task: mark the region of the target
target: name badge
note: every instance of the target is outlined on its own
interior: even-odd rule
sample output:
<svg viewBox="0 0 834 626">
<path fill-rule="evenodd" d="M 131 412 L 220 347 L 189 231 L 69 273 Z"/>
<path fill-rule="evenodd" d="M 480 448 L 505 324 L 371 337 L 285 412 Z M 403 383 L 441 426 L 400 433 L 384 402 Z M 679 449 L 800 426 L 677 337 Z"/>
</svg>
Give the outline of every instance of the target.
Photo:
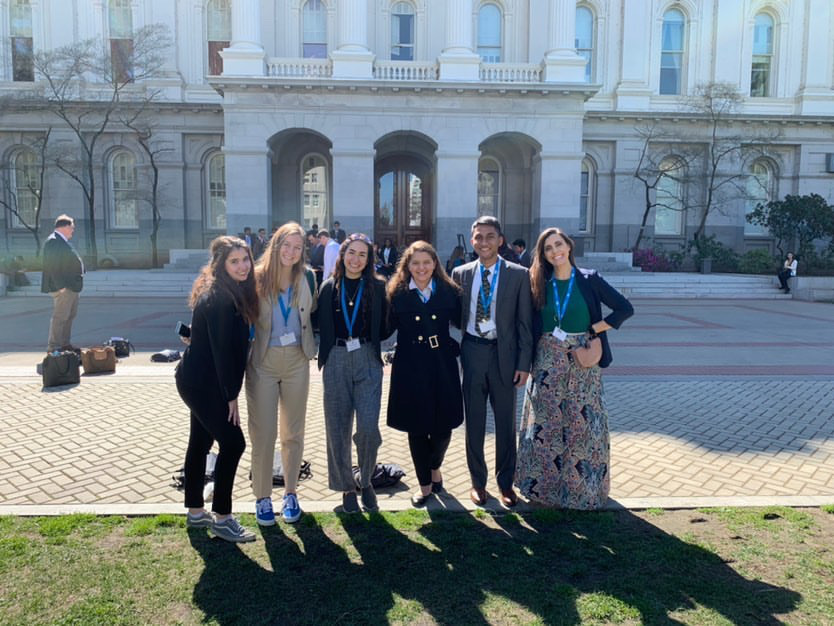
<svg viewBox="0 0 834 626">
<path fill-rule="evenodd" d="M 357 338 L 353 338 L 346 341 L 346 348 L 348 352 L 351 352 L 359 349 L 361 346 L 360 340 Z"/>
<path fill-rule="evenodd" d="M 482 322 L 478 323 L 478 327 L 481 333 L 485 334 L 496 330 L 496 326 L 495 321 L 490 319 Z"/>
<path fill-rule="evenodd" d="M 296 337 L 294 333 L 290 332 L 284 334 L 280 336 L 279 340 L 280 346 L 286 346 L 294 344 L 296 341 Z"/>
<path fill-rule="evenodd" d="M 552 336 L 561 341 L 565 341 L 567 337 L 567 333 L 562 330 L 561 328 L 557 327 L 556 326 L 552 332 Z"/>
</svg>

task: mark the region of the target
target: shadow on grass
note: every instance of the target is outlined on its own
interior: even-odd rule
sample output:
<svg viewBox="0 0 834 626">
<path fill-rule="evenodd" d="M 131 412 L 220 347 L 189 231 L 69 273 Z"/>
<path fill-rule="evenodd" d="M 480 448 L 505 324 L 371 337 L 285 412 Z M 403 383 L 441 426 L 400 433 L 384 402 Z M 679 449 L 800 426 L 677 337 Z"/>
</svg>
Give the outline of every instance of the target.
<svg viewBox="0 0 834 626">
<path fill-rule="evenodd" d="M 345 624 L 425 621 L 429 618 L 440 623 L 478 624 L 540 620 L 548 624 L 577 624 L 585 620 L 608 622 L 672 623 L 714 621 L 719 615 L 733 623 L 779 624 L 778 615 L 793 610 L 802 597 L 796 592 L 743 578 L 713 552 L 670 535 L 629 512 L 577 513 L 543 510 L 524 514 L 478 519 L 473 515 L 452 513 L 410 514 L 330 517 L 306 516 L 295 529 L 299 542 L 284 534 L 280 528 L 262 532 L 273 572 L 262 567 L 236 547 L 192 535 L 192 544 L 207 564 L 194 592 L 194 602 L 217 623 L 334 623 Z M 696 611 L 688 616 L 672 616 L 677 612 Z"/>
</svg>

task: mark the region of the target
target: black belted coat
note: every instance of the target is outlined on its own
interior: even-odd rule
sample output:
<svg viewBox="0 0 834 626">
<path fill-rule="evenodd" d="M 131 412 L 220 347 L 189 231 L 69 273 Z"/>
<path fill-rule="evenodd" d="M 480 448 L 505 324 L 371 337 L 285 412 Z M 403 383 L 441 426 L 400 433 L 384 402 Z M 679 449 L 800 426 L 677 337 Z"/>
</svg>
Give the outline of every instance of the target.
<svg viewBox="0 0 834 626">
<path fill-rule="evenodd" d="M 458 358 L 460 352 L 459 345 L 449 334 L 451 320 L 460 318 L 461 299 L 459 293 L 447 284 L 440 283 L 427 303 L 423 303 L 416 290 L 398 292 L 392 299 L 389 313 L 392 326 L 398 331 L 396 348 L 392 369 L 387 412 L 387 425 L 395 429 L 416 434 L 442 435 L 463 423 L 463 408 Z"/>
</svg>

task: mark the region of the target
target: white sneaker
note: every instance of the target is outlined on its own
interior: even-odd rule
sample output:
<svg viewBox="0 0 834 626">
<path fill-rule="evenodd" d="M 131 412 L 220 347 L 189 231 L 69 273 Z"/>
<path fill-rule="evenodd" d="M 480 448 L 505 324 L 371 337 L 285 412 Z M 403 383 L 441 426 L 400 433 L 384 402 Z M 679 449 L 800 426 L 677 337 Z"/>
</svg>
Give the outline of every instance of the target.
<svg viewBox="0 0 834 626">
<path fill-rule="evenodd" d="M 211 529 L 212 533 L 217 537 L 230 542 L 237 543 L 255 541 L 256 536 L 253 532 L 249 531 L 242 527 L 236 519 L 232 516 L 220 522 L 216 521 L 212 524 Z"/>
</svg>

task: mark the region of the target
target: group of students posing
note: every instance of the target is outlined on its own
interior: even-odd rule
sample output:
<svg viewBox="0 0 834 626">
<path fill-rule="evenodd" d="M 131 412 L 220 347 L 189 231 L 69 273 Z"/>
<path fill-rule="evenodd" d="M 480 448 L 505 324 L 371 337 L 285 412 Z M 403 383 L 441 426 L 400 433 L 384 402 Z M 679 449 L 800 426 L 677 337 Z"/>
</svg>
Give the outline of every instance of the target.
<svg viewBox="0 0 834 626">
<path fill-rule="evenodd" d="M 466 420 L 466 456 L 471 479 L 470 500 L 482 507 L 489 499 L 484 448 L 488 400 L 494 413 L 496 450 L 495 474 L 502 505 L 513 508 L 518 500 L 514 485 L 531 501 L 562 508 L 595 509 L 606 503 L 610 484 L 608 419 L 602 395 L 600 371 L 612 361 L 606 331 L 617 327 L 634 312 L 629 302 L 594 271 L 575 267 L 572 240 L 558 228 L 548 228 L 539 236 L 529 271 L 498 256 L 503 240 L 500 223 L 495 217 L 481 217 L 472 224 L 471 242 L 478 259 L 455 267 L 450 278 L 431 245 L 419 240 L 405 248 L 388 283 L 375 273 L 373 244 L 366 235 L 352 233 L 341 245 L 333 274 L 318 288 L 304 258 L 305 231 L 296 223 L 286 223 L 275 232 L 256 266 L 245 241 L 224 235 L 211 242 L 211 260 L 196 279 L 189 303 L 193 311 L 190 343 L 176 372 L 177 389 L 192 415 L 185 465 L 185 502 L 188 527 L 209 527 L 216 536 L 236 543 L 256 539 L 231 516 L 233 479 L 245 447 L 237 400 L 245 379 L 257 524 L 275 524 L 271 494 L 275 443 L 279 440 L 286 487 L 279 512 L 286 522 L 296 522 L 302 513 L 296 492 L 302 457 L 309 382 L 309 360 L 317 356 L 323 379 L 329 488 L 342 493 L 342 511 L 352 513 L 379 509 L 371 480 L 382 438 L 379 430 L 383 369 L 381 342 L 397 332 L 387 410 L 387 426 L 406 432 L 419 488 L 410 499 L 416 508 L 444 490 L 441 467 L 453 430 Z M 219 444 L 211 515 L 204 507 L 203 484 L 206 456 L 215 440 Z M 596 366 L 581 366 L 574 352 L 599 336 L 603 353 Z M 516 388 L 526 387 L 522 425 L 516 442 L 515 406 Z M 352 439 L 359 468 L 359 489 L 352 473 Z M 450 336 L 450 326 L 461 328 L 461 344 Z M 312 331 L 315 324 L 320 332 L 318 348 Z M 612 311 L 602 318 L 602 303 Z"/>
</svg>

